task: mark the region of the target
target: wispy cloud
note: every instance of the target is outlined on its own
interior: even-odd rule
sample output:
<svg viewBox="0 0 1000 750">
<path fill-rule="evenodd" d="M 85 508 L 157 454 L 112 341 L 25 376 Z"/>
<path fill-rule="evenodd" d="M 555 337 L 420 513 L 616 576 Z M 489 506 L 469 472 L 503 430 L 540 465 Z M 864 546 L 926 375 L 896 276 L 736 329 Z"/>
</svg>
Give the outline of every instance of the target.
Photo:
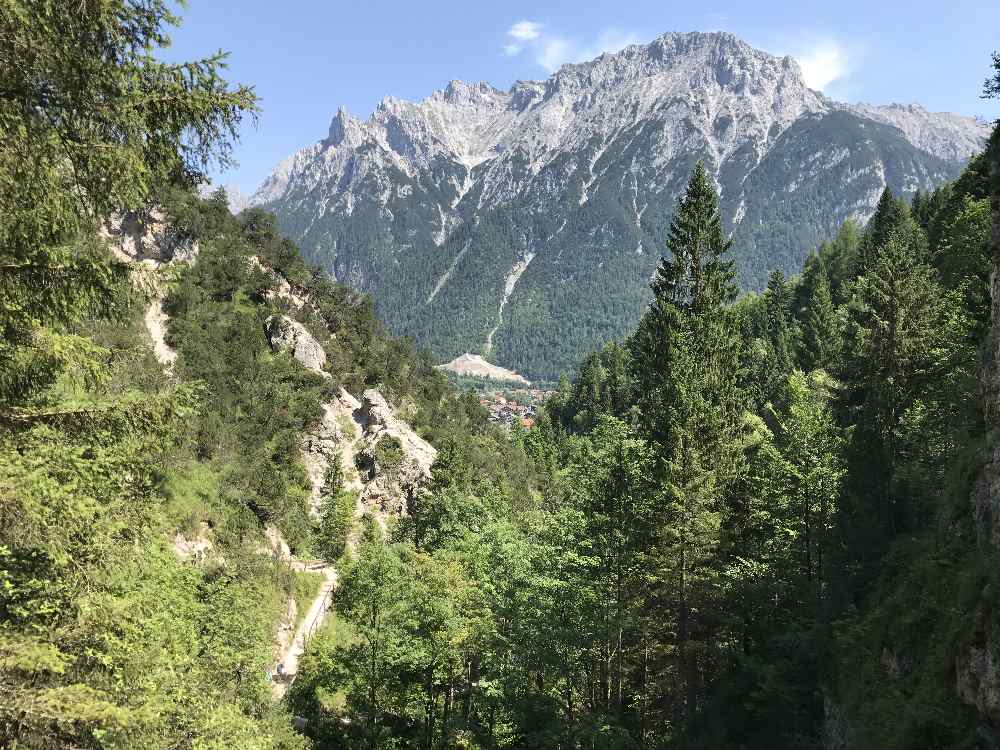
<svg viewBox="0 0 1000 750">
<path fill-rule="evenodd" d="M 833 96 L 844 97 L 850 93 L 852 76 L 860 69 L 864 56 L 864 47 L 855 41 L 845 42 L 829 33 L 808 32 L 784 33 L 760 45 L 776 54 L 789 55 L 796 59 L 802 71 L 804 80 L 809 87 Z"/>
<path fill-rule="evenodd" d="M 510 37 L 523 41 L 528 41 L 536 39 L 540 37 L 542 32 L 542 25 L 536 22 L 527 20 L 523 20 L 514 24 L 507 32 Z"/>
<path fill-rule="evenodd" d="M 849 51 L 835 40 L 827 39 L 814 44 L 794 55 L 801 67 L 805 81 L 809 87 L 822 91 L 827 89 L 830 85 L 845 78 L 853 71 L 855 63 Z"/>
<path fill-rule="evenodd" d="M 524 53 L 530 54 L 536 62 L 548 72 L 554 72 L 565 63 L 580 62 L 592 59 L 606 52 L 616 52 L 629 45 L 642 41 L 637 34 L 613 28 L 606 29 L 599 33 L 596 38 L 588 42 L 574 39 L 548 31 L 542 24 L 528 20 L 523 20 L 514 24 L 507 32 L 507 44 L 502 48 L 505 55 L 514 56 Z"/>
<path fill-rule="evenodd" d="M 526 43 L 535 41 L 542 35 L 542 24 L 527 20 L 523 20 L 516 23 L 510 27 L 507 32 L 508 42 L 504 47 L 504 53 L 509 56 L 516 56 L 522 52 Z"/>
</svg>

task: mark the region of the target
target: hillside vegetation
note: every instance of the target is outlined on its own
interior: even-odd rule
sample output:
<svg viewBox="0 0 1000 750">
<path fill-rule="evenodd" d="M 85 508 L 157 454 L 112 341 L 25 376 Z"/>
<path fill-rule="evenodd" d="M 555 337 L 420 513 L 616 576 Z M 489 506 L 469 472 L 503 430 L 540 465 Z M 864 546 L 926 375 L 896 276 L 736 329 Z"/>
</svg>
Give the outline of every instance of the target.
<svg viewBox="0 0 1000 750">
<path fill-rule="evenodd" d="M 629 336 L 587 356 L 572 379 L 564 379 L 530 431 L 493 427 L 473 392 L 462 394 L 409 341 L 388 336 L 368 299 L 306 264 L 266 211 L 229 212 L 222 191 L 202 200 L 195 190 L 211 162 L 226 161 L 238 121 L 256 111 L 254 92 L 221 79 L 223 57 L 170 66 L 155 57 L 174 18 L 161 0 L 29 1 L 0 8 L 0 716 L 0 746 L 16 748 L 447 748 L 852 749 L 992 748 L 1000 744 L 1000 632 L 996 620 L 1000 495 L 998 322 L 991 318 L 990 294 L 1000 294 L 1000 131 L 954 182 L 905 202 L 886 189 L 868 225 L 845 224 L 808 258 L 800 276 L 770 275 L 765 292 L 741 296 L 712 175 L 696 162 L 663 242 L 649 305 Z M 314 557 L 338 568 L 335 612 L 309 641 L 287 694 L 270 682 L 281 635 L 300 623 L 321 582 L 297 569 Z M 126 262 L 114 254 L 108 227 L 158 224 L 178 253 L 155 263 Z M 434 464 L 403 485 L 410 449 L 427 441 Z M 311 442 L 335 444 L 319 478 L 308 459 Z M 996 58 L 986 95 L 1000 95 L 1000 56 Z"/>
<path fill-rule="evenodd" d="M 308 513 L 309 485 L 298 445 L 332 390 L 375 387 L 406 410 L 415 429 L 462 460 L 500 491 L 526 495 L 530 471 L 522 467 L 498 478 L 504 464 L 526 464 L 522 454 L 489 426 L 476 400 L 460 398 L 426 356 L 384 332 L 367 300 L 307 267 L 292 244 L 276 235 L 272 216 L 252 211 L 235 220 L 221 195 L 201 201 L 193 191 L 200 174 L 212 160 L 226 160 L 236 124 L 256 107 L 251 89 L 228 87 L 220 77 L 222 57 L 170 66 L 151 57 L 172 19 L 164 2 L 65 3 L 17 3 L 0 10 L 0 209 L 0 687 L 0 745 L 7 747 L 263 748 L 308 746 L 283 706 L 273 706 L 268 676 L 275 666 L 275 634 L 293 599 L 301 618 L 319 584 L 284 563 L 267 527 L 277 528 L 300 558 L 327 552 L 335 529 Z M 155 279 L 113 256 L 100 228 L 111 215 L 140 226 L 156 203 L 175 244 L 198 249 L 195 261 L 164 264 Z M 319 377 L 287 355 L 272 351 L 264 322 L 274 313 L 296 314 L 324 344 L 331 378 Z M 151 295 L 165 293 L 166 343 L 178 356 L 168 372 L 153 355 L 143 319 Z M 293 313 L 285 299 L 270 293 L 283 279 L 311 304 Z"/>
<path fill-rule="evenodd" d="M 289 700 L 319 747 L 704 748 L 992 748 L 998 735 L 995 626 L 996 508 L 991 473 L 978 485 L 988 435 L 978 392 L 981 343 L 990 326 L 987 281 L 993 263 L 988 247 L 1000 200 L 997 134 L 990 152 L 975 159 L 957 181 L 907 204 L 885 191 L 867 228 L 849 223 L 811 255 L 800 277 L 772 274 L 765 293 L 739 298 L 712 181 L 699 164 L 666 237 L 667 252 L 652 285 L 654 298 L 633 335 L 587 357 L 572 383 L 564 381 L 535 430 L 515 436 L 540 473 L 538 499 L 520 507 L 507 505 L 474 479 L 438 472 L 427 496 L 397 525 L 390 544 L 372 538 L 344 570 L 337 617 L 312 644 Z"/>
</svg>

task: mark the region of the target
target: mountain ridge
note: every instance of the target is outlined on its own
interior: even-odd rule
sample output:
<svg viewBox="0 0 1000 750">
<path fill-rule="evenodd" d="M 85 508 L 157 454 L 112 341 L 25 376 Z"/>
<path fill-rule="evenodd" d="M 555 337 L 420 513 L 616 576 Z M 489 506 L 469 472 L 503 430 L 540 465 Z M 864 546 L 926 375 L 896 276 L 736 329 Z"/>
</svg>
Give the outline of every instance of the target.
<svg viewBox="0 0 1000 750">
<path fill-rule="evenodd" d="M 340 280 L 373 294 L 378 311 L 395 332 L 411 335 L 444 362 L 467 350 L 534 377 L 554 377 L 586 351 L 630 330 L 648 297 L 647 283 L 676 200 L 695 161 L 705 161 L 721 193 L 724 221 L 734 235 L 734 253 L 745 289 L 761 288 L 769 270 L 797 271 L 809 250 L 847 218 L 866 221 L 885 185 L 904 195 L 951 179 L 986 137 L 986 125 L 951 113 L 931 113 L 918 105 L 845 105 L 807 87 L 797 61 L 758 50 L 728 32 L 671 33 L 585 63 L 566 64 L 544 81 L 517 81 L 505 92 L 487 83 L 452 82 L 417 103 L 386 96 L 364 122 L 339 108 L 325 139 L 292 154 L 262 183 L 250 202 L 274 211 L 284 232 L 301 244 L 307 256 Z M 585 320 L 569 307 L 596 290 L 596 301 Z M 829 202 L 834 176 L 851 189 Z M 583 326 L 583 335 L 568 343 L 564 332 Z M 538 363 L 541 349 L 553 354 Z"/>
</svg>

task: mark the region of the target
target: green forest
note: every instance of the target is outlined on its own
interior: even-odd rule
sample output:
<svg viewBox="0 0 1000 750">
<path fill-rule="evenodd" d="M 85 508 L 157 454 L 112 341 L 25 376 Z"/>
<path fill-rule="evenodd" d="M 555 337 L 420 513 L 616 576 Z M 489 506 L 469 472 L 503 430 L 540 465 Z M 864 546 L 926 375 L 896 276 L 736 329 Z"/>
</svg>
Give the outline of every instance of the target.
<svg viewBox="0 0 1000 750">
<path fill-rule="evenodd" d="M 697 163 L 664 237 L 650 304 L 630 336 L 589 355 L 540 410 L 535 429 L 506 431 L 490 423 L 474 392 L 458 390 L 410 341 L 389 336 L 367 299 L 306 264 L 270 214 L 253 208 L 233 217 L 222 191 L 198 197 L 206 170 L 229 160 L 239 125 L 260 107 L 253 89 L 226 82 L 224 54 L 179 65 L 159 59 L 176 19 L 165 0 L 9 0 L 0 4 L 0 601 L 0 746 L 14 748 L 322 748 L 797 749 L 1000 748 L 998 589 L 1000 570 L 1000 461 L 995 454 L 999 373 L 990 289 L 1000 250 L 1000 127 L 956 181 L 905 202 L 886 189 L 866 226 L 849 222 L 812 252 L 799 276 L 771 275 L 765 292 L 740 294 L 713 178 Z M 377 387 L 437 453 L 428 481 L 406 499 L 406 512 L 387 525 L 356 512 L 342 465 L 327 470 L 319 518 L 309 514 L 310 484 L 298 444 L 332 396 Z M 101 239 L 108 217 L 145 211 L 158 206 L 176 242 L 199 248 L 195 262 L 167 266 L 163 307 L 176 364 L 166 370 L 153 354 L 143 317 L 154 290 Z M 290 691 L 277 701 L 270 687 L 274 632 L 288 600 L 307 605 L 319 583 L 270 553 L 266 534 L 273 526 L 299 559 L 324 558 L 338 569 L 333 614 L 309 640 Z M 277 313 L 295 319 L 319 344 L 326 359 L 320 374 L 269 343 L 269 322 Z M 178 556 L 174 539 L 201 533 L 212 543 L 200 559 Z M 389 440 L 370 459 L 385 468 L 399 465 L 401 444 Z M 1000 97 L 1000 54 L 995 54 L 983 96 Z M 296 308 L 275 291 L 281 278 L 307 303 Z"/>
</svg>

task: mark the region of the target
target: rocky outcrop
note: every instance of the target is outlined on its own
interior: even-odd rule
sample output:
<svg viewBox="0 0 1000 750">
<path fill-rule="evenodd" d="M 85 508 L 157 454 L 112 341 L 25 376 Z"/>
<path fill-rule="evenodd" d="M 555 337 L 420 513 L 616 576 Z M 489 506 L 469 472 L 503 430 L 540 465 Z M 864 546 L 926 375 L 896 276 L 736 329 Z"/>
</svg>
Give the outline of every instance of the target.
<svg viewBox="0 0 1000 750">
<path fill-rule="evenodd" d="M 196 258 L 199 249 L 197 243 L 177 232 L 162 210 L 156 207 L 143 211 L 126 212 L 113 215 L 102 227 L 99 234 L 109 242 L 116 256 L 123 261 L 141 263 L 147 261 L 154 266 L 174 261 L 191 262 Z"/>
<path fill-rule="evenodd" d="M 302 458 L 311 487 L 311 508 L 314 515 L 320 513 L 321 495 L 327 471 L 334 461 L 339 461 L 344 475 L 346 489 L 360 494 L 364 487 L 355 468 L 355 458 L 360 430 L 354 416 L 361 404 L 345 390 L 341 389 L 339 396 L 323 405 L 323 415 L 318 423 L 303 435 L 301 442 Z"/>
<path fill-rule="evenodd" d="M 419 491 L 431 474 L 431 468 L 437 455 L 436 449 L 416 434 L 406 422 L 400 419 L 379 391 L 370 388 L 364 392 L 360 407 L 355 413 L 355 419 L 361 428 L 361 439 L 355 451 L 355 464 L 359 469 L 363 486 L 359 500 L 366 511 L 383 516 L 398 516 L 407 514 L 407 499 Z"/>
<path fill-rule="evenodd" d="M 308 303 L 308 296 L 299 294 L 283 275 L 261 263 L 257 256 L 249 256 L 248 261 L 251 270 L 258 269 L 270 276 L 274 283 L 274 288 L 267 291 L 264 296 L 269 300 L 285 300 L 293 310 L 300 310 Z"/>
<path fill-rule="evenodd" d="M 183 561 L 203 562 L 212 559 L 222 562 L 222 558 L 217 554 L 210 525 L 203 520 L 199 525 L 197 530 L 192 534 L 185 534 L 180 531 L 176 532 L 171 542 L 171 547 L 178 558 Z"/>
<path fill-rule="evenodd" d="M 290 548 L 280 530 L 274 526 L 267 526 L 264 531 L 265 542 L 265 546 L 261 547 L 259 551 L 279 561 L 287 561 L 292 559 Z"/>
<path fill-rule="evenodd" d="M 369 513 L 381 518 L 406 514 L 407 501 L 430 476 L 430 470 L 437 454 L 435 449 L 412 430 L 377 389 L 367 389 L 360 401 L 342 388 L 337 397 L 324 404 L 322 417 L 301 439 L 302 458 L 311 486 L 311 511 L 315 515 L 319 514 L 326 474 L 333 461 L 339 460 L 345 479 L 345 488 L 358 494 L 358 514 Z M 321 344 L 302 324 L 284 315 L 271 315 L 265 323 L 268 339 L 274 351 L 288 352 L 305 367 L 328 378 L 330 374 L 324 371 L 326 356 Z"/>
<path fill-rule="evenodd" d="M 265 331 L 269 342 L 273 350 L 277 352 L 288 352 L 307 369 L 323 374 L 326 361 L 326 355 L 322 346 L 302 324 L 284 315 L 271 315 L 265 322 Z"/>
<path fill-rule="evenodd" d="M 133 278 L 137 286 L 148 294 L 148 302 L 144 317 L 144 323 L 151 340 L 154 355 L 167 373 L 172 372 L 178 354 L 166 343 L 166 325 L 168 317 L 163 308 L 165 290 L 160 268 L 171 263 L 191 263 L 196 259 L 199 249 L 198 244 L 178 233 L 168 221 L 163 211 L 155 207 L 145 211 L 120 213 L 113 216 L 102 226 L 99 233 L 109 244 L 117 259 L 133 264 Z"/>
</svg>

